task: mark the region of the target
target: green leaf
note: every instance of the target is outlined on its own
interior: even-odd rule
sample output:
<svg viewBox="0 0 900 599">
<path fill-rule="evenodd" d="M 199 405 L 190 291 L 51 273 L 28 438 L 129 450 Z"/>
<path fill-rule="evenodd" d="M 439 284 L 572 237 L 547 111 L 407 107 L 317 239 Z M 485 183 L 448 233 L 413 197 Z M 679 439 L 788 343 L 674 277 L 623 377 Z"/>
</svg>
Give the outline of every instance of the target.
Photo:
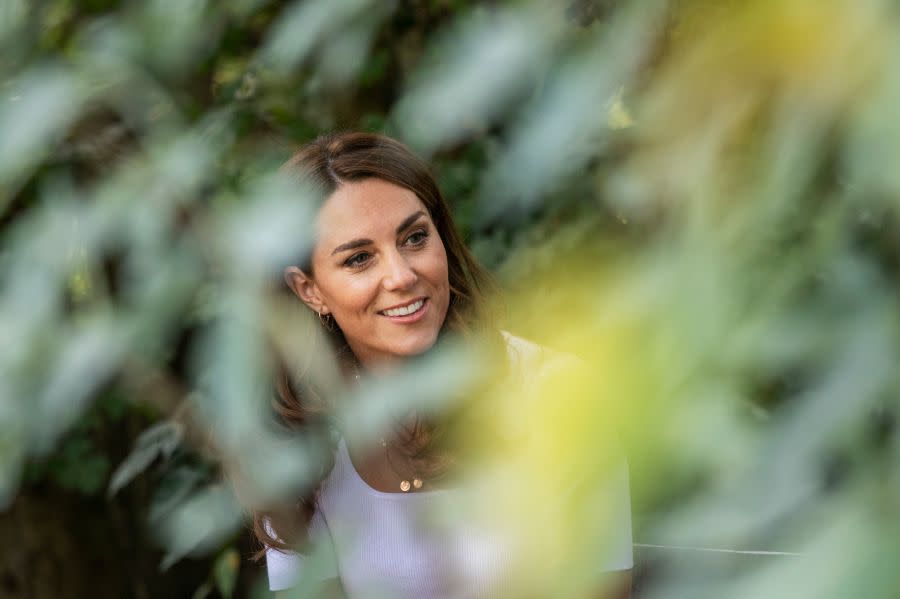
<svg viewBox="0 0 900 599">
<path fill-rule="evenodd" d="M 158 522 L 172 512 L 188 498 L 199 482 L 203 480 L 205 473 L 199 468 L 188 466 L 180 466 L 165 473 L 157 488 L 150 505 L 148 520 L 152 522 Z"/>
<path fill-rule="evenodd" d="M 212 591 L 212 586 L 208 580 L 198 587 L 192 595 L 192 599 L 204 599 L 209 596 Z"/>
<path fill-rule="evenodd" d="M 165 571 L 187 555 L 198 555 L 220 546 L 240 528 L 242 516 L 241 511 L 232 492 L 223 484 L 211 485 L 196 493 L 181 505 L 157 527 L 160 537 L 160 541 L 168 549 L 160 564 L 160 570 Z"/>
<path fill-rule="evenodd" d="M 240 566 L 240 557 L 238 551 L 233 547 L 229 547 L 218 556 L 213 567 L 213 576 L 215 581 L 216 587 L 224 598 L 229 599 L 232 597 Z"/>
<path fill-rule="evenodd" d="M 181 425 L 171 421 L 165 421 L 146 430 L 139 436 L 132 451 L 119 466 L 113 475 L 108 488 L 108 495 L 112 496 L 148 467 L 159 456 L 169 458 L 181 442 L 183 435 Z"/>
<path fill-rule="evenodd" d="M 96 494 L 102 487 L 108 475 L 110 467 L 108 458 L 102 455 L 91 439 L 84 434 L 78 434 L 69 438 L 61 447 L 56 455 L 43 466 L 39 472 L 46 473 L 56 485 L 68 491 L 73 491 L 88 495 Z"/>
</svg>

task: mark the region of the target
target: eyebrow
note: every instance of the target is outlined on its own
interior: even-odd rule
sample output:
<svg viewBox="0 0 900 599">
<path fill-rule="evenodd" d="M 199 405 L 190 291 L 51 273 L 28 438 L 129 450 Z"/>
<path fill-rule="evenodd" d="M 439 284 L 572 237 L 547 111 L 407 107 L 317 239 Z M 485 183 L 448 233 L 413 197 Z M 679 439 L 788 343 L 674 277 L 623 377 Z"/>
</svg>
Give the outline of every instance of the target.
<svg viewBox="0 0 900 599">
<path fill-rule="evenodd" d="M 355 239 L 337 246 L 333 251 L 331 255 L 369 245 L 373 243 L 372 239 L 363 238 L 359 239 Z M 423 211 L 419 210 L 404 219 L 396 229 L 397 236 L 414 223 L 421 217 L 427 214 Z"/>
</svg>

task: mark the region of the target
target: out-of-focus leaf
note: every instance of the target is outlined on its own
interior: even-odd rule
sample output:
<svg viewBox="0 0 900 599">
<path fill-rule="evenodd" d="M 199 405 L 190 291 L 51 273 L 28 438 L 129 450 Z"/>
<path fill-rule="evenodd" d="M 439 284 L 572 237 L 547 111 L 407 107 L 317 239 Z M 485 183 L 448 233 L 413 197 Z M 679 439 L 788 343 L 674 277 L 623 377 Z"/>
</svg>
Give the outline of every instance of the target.
<svg viewBox="0 0 900 599">
<path fill-rule="evenodd" d="M 235 586 L 240 568 L 240 556 L 237 550 L 233 547 L 229 547 L 217 557 L 213 567 L 213 576 L 215 583 L 217 589 L 223 598 L 230 599 L 233 595 Z"/>
<path fill-rule="evenodd" d="M 210 595 L 213 591 L 213 585 L 208 581 L 206 581 L 196 589 L 192 596 L 192 599 L 204 599 Z"/>
<path fill-rule="evenodd" d="M 34 446 L 40 451 L 46 451 L 52 443 L 79 415 L 100 385 L 104 383 L 119 363 L 125 350 L 124 333 L 109 316 L 98 315 L 92 319 L 84 321 L 68 330 L 58 349 L 49 361 L 52 374 L 44 383 L 36 402 L 36 407 L 41 416 L 33 426 Z"/>
<path fill-rule="evenodd" d="M 321 198 L 311 190 L 300 187 L 285 177 L 271 176 L 255 181 L 244 192 L 247 201 L 235 206 L 222 215 L 222 221 L 218 224 L 225 233 L 220 250 L 227 256 L 230 270 L 234 276 L 245 277 L 247 273 L 253 273 L 258 278 L 253 282 L 258 285 L 267 284 L 269 277 L 280 276 L 282 269 L 306 254 L 312 248 L 314 215 Z"/>
<path fill-rule="evenodd" d="M 2 40 L 7 36 L 13 32 L 24 23 L 27 12 L 27 0 L 9 0 L 0 5 L 0 40 Z"/>
<path fill-rule="evenodd" d="M 576 176 L 587 162 L 601 154 L 606 145 L 609 132 L 608 118 L 604 108 L 614 101 L 621 83 L 638 67 L 655 23 L 653 8 L 649 7 L 621 19 L 616 30 L 604 35 L 597 34 L 588 48 L 557 67 L 537 99 L 513 124 L 513 134 L 507 148 L 483 176 L 479 205 L 480 219 L 489 223 L 505 213 L 527 211 L 566 177 Z"/>
<path fill-rule="evenodd" d="M 73 72 L 58 65 L 44 64 L 30 69 L 11 85 L 7 87 L 0 96 L 0 128 L 3 132 L 0 145 L 0 189 L 6 189 L 48 155 L 53 144 L 79 113 L 86 96 L 82 83 Z M 0 211 L 4 208 L 9 198 L 6 191 L 0 198 Z"/>
<path fill-rule="evenodd" d="M 554 11 L 544 11 L 532 5 L 531 9 L 508 9 L 488 15 L 480 14 L 460 25 L 458 30 L 448 33 L 440 46 L 431 50 L 436 56 L 431 59 L 441 67 L 420 72 L 412 88 L 399 103 L 392 118 L 407 139 L 427 153 L 444 144 L 452 143 L 471 130 L 490 122 L 498 116 L 512 96 L 526 85 L 528 77 L 534 77 L 548 58 L 548 49 L 561 32 L 560 14 Z"/>
<path fill-rule="evenodd" d="M 141 4 L 142 11 L 140 25 L 144 39 L 143 47 L 145 52 L 171 71 L 179 70 L 204 57 L 203 50 L 213 46 L 211 38 L 219 29 L 214 21 L 215 12 L 211 11 L 208 0 L 150 0 Z"/>
<path fill-rule="evenodd" d="M 159 531 L 162 540 L 168 549 L 160 565 L 161 570 L 165 571 L 175 563 L 188 555 L 209 550 L 235 531 L 241 522 L 241 511 L 230 491 L 222 485 L 213 485 L 199 492 L 177 509 L 173 515 L 163 523 Z"/>
<path fill-rule="evenodd" d="M 262 51 L 262 60 L 281 70 L 287 70 L 301 62 L 309 53 L 315 45 L 326 39 L 329 34 L 340 35 L 340 27 L 352 18 L 372 6 L 371 0 L 344 0 L 337 2 L 326 0 L 296 0 L 288 8 L 266 41 Z"/>
<path fill-rule="evenodd" d="M 183 436 L 181 424 L 171 421 L 165 421 L 145 430 L 138 438 L 132 451 L 116 469 L 111 478 L 107 491 L 109 496 L 114 495 L 134 478 L 146 470 L 146 468 L 158 458 L 168 459 L 181 443 Z"/>
<path fill-rule="evenodd" d="M 186 500 L 194 490 L 204 479 L 204 474 L 199 468 L 187 466 L 181 466 L 166 473 L 163 478 L 152 499 L 148 516 L 148 521 L 158 523 Z"/>
<path fill-rule="evenodd" d="M 407 414 L 414 409 L 427 413 L 438 410 L 459 400 L 454 394 L 481 375 L 475 352 L 467 353 L 457 343 L 453 345 L 449 343 L 439 352 L 434 352 L 413 368 L 401 371 L 392 376 L 380 378 L 373 377 L 338 405 L 336 418 L 344 435 L 364 443 L 374 441 L 394 424 L 400 415 Z"/>
<path fill-rule="evenodd" d="M 88 496 L 96 494 L 104 486 L 110 467 L 109 460 L 104 456 L 97 453 L 84 443 L 67 443 L 63 448 L 61 456 L 57 458 L 55 463 L 49 472 L 54 482 L 58 484 L 64 489 L 76 491 Z"/>
</svg>

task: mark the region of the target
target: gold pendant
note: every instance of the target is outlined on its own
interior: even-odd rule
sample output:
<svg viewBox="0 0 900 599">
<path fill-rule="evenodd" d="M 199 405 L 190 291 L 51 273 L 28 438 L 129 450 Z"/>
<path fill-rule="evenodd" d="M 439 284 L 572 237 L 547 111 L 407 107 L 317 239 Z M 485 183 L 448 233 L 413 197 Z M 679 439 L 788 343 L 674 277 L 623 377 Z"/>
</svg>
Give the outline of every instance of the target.
<svg viewBox="0 0 900 599">
<path fill-rule="evenodd" d="M 400 488 L 404 493 L 409 491 L 411 487 L 410 482 L 407 480 L 402 480 L 400 484 Z"/>
<path fill-rule="evenodd" d="M 414 478 L 412 482 L 413 487 L 417 490 L 422 488 L 423 484 L 423 480 L 416 478 Z"/>
</svg>

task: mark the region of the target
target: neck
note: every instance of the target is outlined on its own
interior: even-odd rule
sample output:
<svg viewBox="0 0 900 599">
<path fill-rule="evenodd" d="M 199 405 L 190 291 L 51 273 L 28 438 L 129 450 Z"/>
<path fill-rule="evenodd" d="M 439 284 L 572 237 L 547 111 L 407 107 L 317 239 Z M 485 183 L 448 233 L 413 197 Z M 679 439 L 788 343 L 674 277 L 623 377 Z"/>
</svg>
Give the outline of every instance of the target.
<svg viewBox="0 0 900 599">
<path fill-rule="evenodd" d="M 363 352 L 356 351 L 351 348 L 351 355 L 347 363 L 344 373 L 353 376 L 357 374 L 362 375 L 381 377 L 394 374 L 405 365 L 409 363 L 410 358 L 405 356 L 371 356 L 367 355 Z"/>
</svg>

